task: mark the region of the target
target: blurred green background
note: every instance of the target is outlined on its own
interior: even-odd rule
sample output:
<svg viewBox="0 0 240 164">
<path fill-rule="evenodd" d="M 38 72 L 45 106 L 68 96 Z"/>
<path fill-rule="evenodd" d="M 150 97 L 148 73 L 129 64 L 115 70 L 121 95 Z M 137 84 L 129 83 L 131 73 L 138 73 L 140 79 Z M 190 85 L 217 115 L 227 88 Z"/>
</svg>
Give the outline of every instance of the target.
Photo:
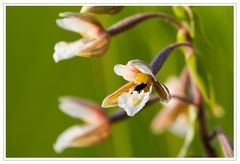
<svg viewBox="0 0 240 164">
<path fill-rule="evenodd" d="M 58 108 L 58 97 L 68 95 L 83 97 L 101 103 L 104 97 L 126 82 L 122 78 L 115 75 L 113 71 L 113 66 L 118 63 L 126 64 L 129 60 L 137 58 L 149 62 L 164 46 L 175 42 L 176 30 L 166 23 L 158 19 L 151 19 L 112 39 L 109 51 L 101 58 L 84 58 L 78 57 L 55 64 L 52 57 L 54 44 L 60 40 L 71 41 L 78 39 L 80 35 L 58 28 L 55 21 L 58 17 L 58 13 L 66 11 L 79 11 L 81 7 L 73 6 L 7 6 L 6 15 L 6 53 L 6 81 L 6 153 L 7 157 L 173 157 L 177 155 L 183 140 L 167 132 L 161 135 L 154 135 L 149 128 L 152 119 L 161 108 L 160 103 L 147 108 L 132 118 L 113 125 L 111 137 L 105 143 L 85 148 L 68 148 L 61 154 L 56 154 L 53 150 L 52 146 L 59 134 L 65 129 L 80 122 L 60 112 Z M 213 129 L 215 125 L 220 125 L 233 142 L 234 130 L 233 111 L 233 6 L 214 6 L 196 6 L 192 7 L 199 20 L 201 29 L 205 34 L 209 43 L 200 36 L 200 32 L 196 32 L 196 43 L 197 49 L 204 59 L 204 65 L 212 76 L 212 80 L 215 88 L 217 102 L 225 108 L 225 116 L 220 119 L 209 117 L 209 129 Z M 127 16 L 146 11 L 162 11 L 174 16 L 172 8 L 167 6 L 133 6 L 125 7 L 123 11 L 113 16 L 97 16 L 105 28 Z M 176 50 L 170 57 L 159 74 L 159 78 L 164 81 L 172 74 L 178 75 L 184 65 L 184 58 L 180 51 Z M 197 131 L 196 137 L 189 151 L 189 156 L 204 156 L 204 151 Z M 112 112 L 116 109 L 109 109 L 105 111 Z M 215 146 L 219 148 L 215 141 Z"/>
</svg>

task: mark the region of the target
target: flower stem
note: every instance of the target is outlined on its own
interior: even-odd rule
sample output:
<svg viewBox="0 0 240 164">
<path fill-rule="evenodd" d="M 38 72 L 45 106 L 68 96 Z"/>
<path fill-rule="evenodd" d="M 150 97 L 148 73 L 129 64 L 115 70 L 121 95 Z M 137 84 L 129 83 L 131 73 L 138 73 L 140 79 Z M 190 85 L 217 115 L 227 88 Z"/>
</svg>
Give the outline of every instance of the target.
<svg viewBox="0 0 240 164">
<path fill-rule="evenodd" d="M 216 136 L 221 146 L 223 153 L 225 157 L 234 157 L 233 146 L 230 141 L 226 135 L 223 131 L 222 128 L 218 127 L 215 130 L 214 136 Z"/>
<path fill-rule="evenodd" d="M 199 110 L 198 114 L 199 126 L 201 140 L 204 146 L 204 148 L 209 158 L 210 157 L 217 157 L 215 149 L 212 147 L 211 142 L 211 138 L 209 134 L 208 129 L 206 115 L 205 110 L 203 105 L 202 96 L 200 92 L 195 83 L 193 85 L 194 96 L 194 100 L 195 104 L 197 104 Z"/>
<path fill-rule="evenodd" d="M 152 69 L 153 74 L 155 74 L 156 75 L 160 70 L 167 59 L 173 50 L 174 50 L 179 47 L 184 46 L 192 47 L 191 43 L 187 42 L 182 42 L 184 43 L 178 43 L 172 44 L 169 46 L 168 46 L 159 52 L 156 56 L 152 61 L 150 65 L 150 66 Z"/>
<path fill-rule="evenodd" d="M 128 17 L 118 22 L 110 27 L 107 31 L 111 36 L 113 36 L 130 29 L 131 28 L 140 23 L 144 21 L 145 20 L 152 18 L 159 18 L 169 23 L 175 27 L 177 29 L 181 29 L 185 28 L 182 24 L 178 23 L 175 19 L 168 15 L 164 13 L 156 12 L 151 12 L 147 13 L 142 13 Z"/>
</svg>

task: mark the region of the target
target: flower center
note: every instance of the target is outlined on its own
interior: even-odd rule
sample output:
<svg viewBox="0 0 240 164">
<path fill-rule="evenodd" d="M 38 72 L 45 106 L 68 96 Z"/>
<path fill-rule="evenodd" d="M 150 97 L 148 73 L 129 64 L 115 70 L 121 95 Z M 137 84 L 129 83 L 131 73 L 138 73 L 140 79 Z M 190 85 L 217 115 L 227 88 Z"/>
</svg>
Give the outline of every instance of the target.
<svg viewBox="0 0 240 164">
<path fill-rule="evenodd" d="M 131 97 L 130 97 L 133 105 L 136 107 L 142 100 L 143 99 L 139 97 L 134 94 L 133 93 Z"/>
<path fill-rule="evenodd" d="M 143 84 L 141 83 L 147 84 L 151 82 L 152 81 L 152 77 L 149 75 L 142 73 L 138 73 L 136 76 L 135 81 L 134 79 L 134 83 L 139 84 Z"/>
<path fill-rule="evenodd" d="M 134 91 L 137 91 L 139 94 L 141 91 L 142 90 L 148 85 L 146 84 L 142 83 L 138 85 L 134 88 Z"/>
</svg>

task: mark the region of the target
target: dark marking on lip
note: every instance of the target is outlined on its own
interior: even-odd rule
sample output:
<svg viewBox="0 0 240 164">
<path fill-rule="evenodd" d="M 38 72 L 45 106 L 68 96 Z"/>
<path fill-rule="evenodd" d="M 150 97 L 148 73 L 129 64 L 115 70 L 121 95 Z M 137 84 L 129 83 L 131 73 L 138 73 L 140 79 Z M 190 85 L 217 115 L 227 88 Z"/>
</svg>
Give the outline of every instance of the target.
<svg viewBox="0 0 240 164">
<path fill-rule="evenodd" d="M 137 85 L 134 90 L 135 91 L 139 92 L 140 94 L 140 91 L 144 89 L 147 85 L 148 84 L 140 83 L 142 84 Z"/>
</svg>

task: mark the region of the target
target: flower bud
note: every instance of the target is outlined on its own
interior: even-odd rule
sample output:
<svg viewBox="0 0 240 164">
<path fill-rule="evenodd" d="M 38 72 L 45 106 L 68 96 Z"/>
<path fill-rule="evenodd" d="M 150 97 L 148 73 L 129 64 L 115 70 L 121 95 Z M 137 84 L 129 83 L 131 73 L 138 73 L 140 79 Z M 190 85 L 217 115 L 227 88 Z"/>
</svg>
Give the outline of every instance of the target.
<svg viewBox="0 0 240 164">
<path fill-rule="evenodd" d="M 123 6 L 83 6 L 80 12 L 82 13 L 91 14 L 104 14 L 111 15 L 115 14 L 119 12 L 123 9 Z"/>
</svg>

